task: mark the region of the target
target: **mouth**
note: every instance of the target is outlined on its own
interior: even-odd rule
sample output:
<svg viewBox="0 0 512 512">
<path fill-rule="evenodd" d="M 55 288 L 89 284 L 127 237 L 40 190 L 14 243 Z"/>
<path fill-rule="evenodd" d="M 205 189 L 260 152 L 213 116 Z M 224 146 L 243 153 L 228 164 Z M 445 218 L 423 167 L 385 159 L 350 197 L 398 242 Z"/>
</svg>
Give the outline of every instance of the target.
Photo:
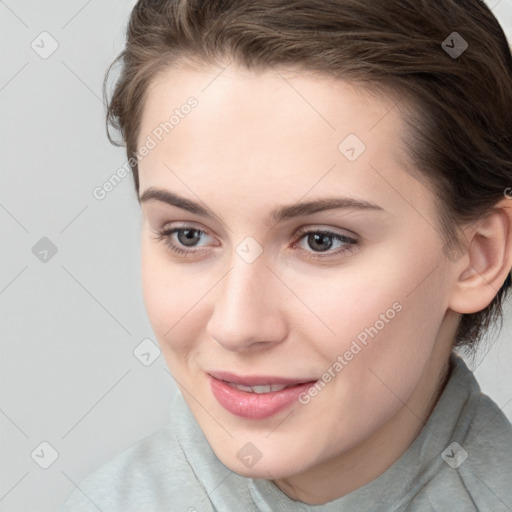
<svg viewBox="0 0 512 512">
<path fill-rule="evenodd" d="M 240 376 L 233 373 L 222 371 L 212 371 L 207 373 L 213 378 L 238 386 L 244 386 L 252 388 L 256 388 L 262 386 L 277 386 L 288 387 L 309 382 L 314 382 L 318 379 L 310 379 L 306 378 L 302 379 L 290 378 L 278 376 L 264 376 L 260 375 L 248 376 Z"/>
<path fill-rule="evenodd" d="M 305 392 L 317 382 L 316 380 L 286 378 L 271 376 L 250 376 L 244 377 L 225 372 L 210 372 L 208 375 L 212 392 L 221 406 L 233 415 L 250 419 L 265 419 L 293 405 L 301 394 Z"/>
<path fill-rule="evenodd" d="M 288 385 L 276 384 L 264 385 L 248 386 L 227 381 L 222 381 L 227 383 L 230 386 L 241 391 L 252 393 L 260 394 L 273 392 L 282 390 L 289 387 L 293 387 L 295 385 Z"/>
</svg>

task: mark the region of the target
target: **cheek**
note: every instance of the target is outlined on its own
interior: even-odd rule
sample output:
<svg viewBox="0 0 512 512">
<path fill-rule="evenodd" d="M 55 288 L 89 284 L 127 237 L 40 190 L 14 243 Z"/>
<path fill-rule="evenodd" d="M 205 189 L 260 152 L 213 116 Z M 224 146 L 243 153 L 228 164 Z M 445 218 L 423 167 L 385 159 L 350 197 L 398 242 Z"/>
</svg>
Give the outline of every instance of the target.
<svg viewBox="0 0 512 512">
<path fill-rule="evenodd" d="M 193 292 L 193 287 L 188 287 L 182 282 L 183 274 L 177 266 L 170 264 L 165 255 L 165 251 L 160 247 L 155 247 L 154 242 L 144 240 L 142 244 L 141 261 L 141 271 L 143 298 L 149 320 L 163 350 L 170 341 L 178 338 L 174 335 L 180 326 L 180 318 L 184 318 L 189 301 L 189 297 Z"/>
<path fill-rule="evenodd" d="M 141 261 L 141 273 L 143 297 L 146 310 L 148 317 L 156 335 L 160 338 L 162 334 L 171 327 L 171 319 L 168 315 L 173 301 L 173 295 L 167 285 L 166 268 L 162 263 L 155 255 L 155 250 L 151 247 L 151 243 L 143 240 L 142 244 Z"/>
<path fill-rule="evenodd" d="M 430 279 L 413 291 L 414 275 L 405 268 L 400 282 L 396 278 L 379 287 L 379 293 L 368 299 L 364 306 L 364 315 L 359 315 L 358 324 L 344 343 L 345 352 L 351 359 L 340 373 L 336 388 L 352 406 L 353 410 L 359 410 L 362 417 L 366 417 L 368 424 L 380 417 L 382 421 L 400 408 L 403 402 L 407 401 L 419 383 L 431 357 L 445 309 L 441 276 L 433 274 Z M 355 309 L 351 311 L 355 317 L 357 313 Z M 358 354 L 352 355 L 355 350 Z"/>
<path fill-rule="evenodd" d="M 177 371 L 175 360 L 190 358 L 192 353 L 196 350 L 204 332 L 204 319 L 207 315 L 208 301 L 205 296 L 214 283 L 211 275 L 206 277 L 194 273 L 190 266 L 184 266 L 171 262 L 163 247 L 156 247 L 153 242 L 145 240 L 142 244 L 141 261 L 141 271 L 143 298 L 147 315 L 163 354 L 171 371 Z"/>
<path fill-rule="evenodd" d="M 326 361 L 335 359 L 339 355 L 350 349 L 353 340 L 357 340 L 361 347 L 369 346 L 371 339 L 383 338 L 402 317 L 406 283 L 392 279 L 373 265 L 363 269 L 353 269 L 349 272 L 342 269 L 338 272 L 331 269 L 323 274 L 289 276 L 289 282 L 293 282 L 294 293 L 304 304 L 297 303 L 296 319 L 300 319 L 301 328 L 309 339 L 313 342 Z"/>
<path fill-rule="evenodd" d="M 313 320 L 301 324 L 307 333 L 307 338 L 313 341 L 326 366 L 325 370 L 340 376 L 335 379 L 343 388 L 348 389 L 364 401 L 387 392 L 386 384 L 400 396 L 406 395 L 418 380 L 431 353 L 447 306 L 442 276 L 438 271 L 432 273 L 425 280 L 426 269 L 435 269 L 435 263 L 431 262 L 418 269 L 417 258 L 404 258 L 397 254 L 390 254 L 388 258 L 382 258 L 379 264 L 368 265 L 363 269 L 341 274 L 337 280 L 326 277 L 324 281 L 302 278 L 301 285 L 294 290 L 320 319 L 307 315 Z"/>
</svg>

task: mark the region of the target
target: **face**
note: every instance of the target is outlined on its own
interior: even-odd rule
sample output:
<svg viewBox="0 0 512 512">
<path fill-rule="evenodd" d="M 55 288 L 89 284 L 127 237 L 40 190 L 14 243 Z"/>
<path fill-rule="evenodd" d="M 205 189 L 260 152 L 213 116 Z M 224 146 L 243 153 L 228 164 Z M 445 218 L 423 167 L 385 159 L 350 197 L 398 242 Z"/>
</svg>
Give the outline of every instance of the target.
<svg viewBox="0 0 512 512">
<path fill-rule="evenodd" d="M 153 82 L 145 102 L 138 145 L 153 139 L 156 143 L 139 162 L 142 221 L 142 280 L 147 313 L 168 366 L 213 450 L 225 465 L 239 474 L 260 478 L 288 478 L 343 458 L 382 431 L 422 387 L 438 347 L 449 298 L 445 283 L 449 270 L 443 254 L 432 193 L 405 167 L 401 142 L 403 124 L 391 98 L 372 95 L 348 83 L 292 71 L 249 72 L 233 65 L 221 73 L 214 67 L 169 70 Z M 162 135 L 162 125 L 174 111 L 179 119 Z M 191 96 L 195 99 L 193 108 L 183 107 Z"/>
</svg>

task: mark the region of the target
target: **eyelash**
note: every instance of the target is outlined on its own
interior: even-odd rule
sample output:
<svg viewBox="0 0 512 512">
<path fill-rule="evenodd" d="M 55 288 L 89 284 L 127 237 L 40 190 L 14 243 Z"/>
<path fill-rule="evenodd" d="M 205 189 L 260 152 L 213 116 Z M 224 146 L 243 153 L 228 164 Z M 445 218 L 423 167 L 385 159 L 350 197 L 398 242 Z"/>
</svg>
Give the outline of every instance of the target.
<svg viewBox="0 0 512 512">
<path fill-rule="evenodd" d="M 298 250 L 307 253 L 306 257 L 315 260 L 319 260 L 334 257 L 344 253 L 347 253 L 355 249 L 359 242 L 354 238 L 325 230 L 313 230 L 306 228 L 301 228 L 295 235 L 294 245 L 307 235 L 319 234 L 326 235 L 331 238 L 340 242 L 344 242 L 346 246 L 333 252 L 316 253 L 303 249 Z M 190 226 L 178 227 L 180 228 L 164 229 L 157 232 L 156 241 L 163 241 L 171 252 L 182 255 L 186 257 L 195 253 L 205 252 L 202 250 L 185 250 L 171 242 L 171 238 L 174 233 L 185 231 L 194 231 L 200 234 L 208 234 L 203 230 Z"/>
</svg>

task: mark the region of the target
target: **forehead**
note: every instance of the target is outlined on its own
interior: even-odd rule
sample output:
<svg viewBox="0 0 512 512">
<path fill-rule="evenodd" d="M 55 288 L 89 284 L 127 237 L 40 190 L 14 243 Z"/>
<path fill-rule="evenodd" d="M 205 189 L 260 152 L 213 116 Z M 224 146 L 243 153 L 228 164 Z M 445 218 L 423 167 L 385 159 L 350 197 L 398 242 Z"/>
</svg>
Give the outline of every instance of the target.
<svg viewBox="0 0 512 512">
<path fill-rule="evenodd" d="M 234 122 L 245 127 L 239 136 L 255 130 L 260 138 L 268 137 L 274 139 L 278 132 L 289 140 L 289 133 L 309 138 L 338 139 L 349 129 L 361 137 L 368 136 L 383 119 L 387 117 L 386 134 L 390 124 L 400 124 L 400 117 L 391 111 L 399 101 L 398 97 L 390 97 L 373 89 L 338 79 L 296 69 L 269 68 L 262 70 L 250 70 L 228 64 L 223 67 L 211 66 L 170 68 L 159 74 L 149 86 L 142 114 L 140 136 L 148 133 L 157 125 L 166 119 L 192 96 L 197 99 L 199 108 L 195 109 L 193 119 L 185 124 L 193 126 L 195 133 L 208 130 L 213 116 L 218 130 L 233 128 Z M 215 137 L 215 133 L 210 133 L 209 140 Z M 267 128 L 263 131 L 257 130 L 263 127 Z M 284 132 L 278 128 L 287 128 Z M 298 118 L 301 122 L 295 123 Z"/>
<path fill-rule="evenodd" d="M 310 191 L 339 192 L 396 204 L 399 195 L 425 195 L 425 187 L 408 174 L 402 139 L 404 125 L 396 107 L 400 99 L 370 91 L 352 83 L 295 70 L 269 69 L 257 72 L 230 65 L 226 67 L 170 68 L 158 76 L 148 89 L 139 132 L 138 147 L 149 137 L 155 139 L 155 129 L 161 138 L 139 164 L 141 192 L 152 185 L 185 192 L 192 187 L 194 192 L 209 195 L 215 192 L 221 197 L 238 195 L 242 206 L 247 204 L 248 194 L 271 203 L 280 202 L 283 194 L 296 201 Z M 196 102 L 195 108 L 182 108 L 192 96 Z M 432 205 L 425 201 L 425 208 L 430 210 Z M 173 124 L 167 122 L 174 115 Z"/>
</svg>

